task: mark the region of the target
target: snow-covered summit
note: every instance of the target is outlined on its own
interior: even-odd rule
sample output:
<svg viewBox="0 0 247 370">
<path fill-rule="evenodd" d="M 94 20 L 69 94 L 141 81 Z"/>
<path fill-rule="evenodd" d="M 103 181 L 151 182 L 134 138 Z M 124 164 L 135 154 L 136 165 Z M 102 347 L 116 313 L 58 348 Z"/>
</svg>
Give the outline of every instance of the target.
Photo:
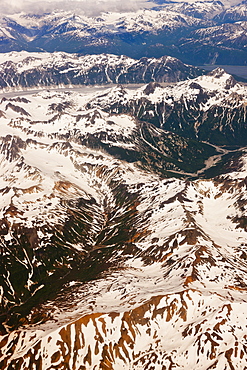
<svg viewBox="0 0 247 370">
<path fill-rule="evenodd" d="M 225 9 L 223 2 L 215 0 L 211 1 L 199 1 L 193 2 L 195 1 L 187 2 L 182 1 L 180 2 L 175 2 L 169 6 L 169 4 L 166 4 L 165 7 L 174 11 L 176 11 L 179 13 L 185 14 L 196 18 L 207 19 L 212 19 L 217 15 L 222 13 Z"/>
<path fill-rule="evenodd" d="M 246 1 L 241 1 L 243 2 L 240 2 L 231 7 L 229 7 L 226 9 L 215 18 L 219 20 L 222 22 L 231 22 L 246 21 L 247 19 L 247 5 Z"/>
</svg>

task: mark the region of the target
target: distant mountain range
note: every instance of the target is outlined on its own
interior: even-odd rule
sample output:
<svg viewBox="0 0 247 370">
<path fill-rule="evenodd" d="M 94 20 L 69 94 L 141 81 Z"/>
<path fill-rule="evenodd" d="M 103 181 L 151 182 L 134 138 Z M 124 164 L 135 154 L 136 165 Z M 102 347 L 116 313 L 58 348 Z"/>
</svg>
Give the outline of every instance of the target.
<svg viewBox="0 0 247 370">
<path fill-rule="evenodd" d="M 140 10 L 135 13 L 104 13 L 97 17 L 89 17 L 67 12 L 54 12 L 50 14 L 37 15 L 23 14 L 2 17 L 0 21 L 0 48 L 1 52 L 19 51 L 23 50 L 30 51 L 62 51 L 71 53 L 92 54 L 112 53 L 118 55 L 124 54 L 132 58 L 139 59 L 143 57 L 152 57 L 159 58 L 164 55 L 169 55 L 180 59 L 186 63 L 197 65 L 210 64 L 230 64 L 245 65 L 247 60 L 246 39 L 247 6 L 246 2 L 226 9 L 220 1 L 201 1 L 193 3 L 166 3 L 149 10 Z"/>
</svg>

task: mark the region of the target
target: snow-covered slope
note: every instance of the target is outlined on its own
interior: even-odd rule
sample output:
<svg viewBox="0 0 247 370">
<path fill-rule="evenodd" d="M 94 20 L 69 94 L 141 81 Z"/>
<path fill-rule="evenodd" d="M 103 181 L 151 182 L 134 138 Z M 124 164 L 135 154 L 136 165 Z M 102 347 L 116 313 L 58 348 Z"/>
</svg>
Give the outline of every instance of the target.
<svg viewBox="0 0 247 370">
<path fill-rule="evenodd" d="M 53 85 L 66 85 L 124 83 L 147 83 L 152 81 L 163 82 L 175 82 L 195 77 L 202 74 L 202 71 L 198 68 L 184 64 L 177 59 L 167 56 L 158 59 L 152 58 L 143 58 L 139 60 L 132 59 L 123 55 L 119 56 L 110 54 L 90 55 L 85 56 L 74 54 L 69 54 L 60 52 L 52 53 L 30 53 L 24 51 L 20 52 L 13 52 L 4 54 L 0 54 L 0 88 L 7 89 L 21 89 L 29 87 L 39 87 Z"/>
<path fill-rule="evenodd" d="M 246 115 L 246 108 L 247 90 L 245 85 L 236 82 L 233 77 L 220 68 L 219 68 L 206 75 L 197 78 L 169 86 L 163 87 L 158 84 L 152 83 L 136 91 L 130 91 L 126 89 L 118 88 L 118 94 L 113 90 L 106 94 L 99 96 L 88 103 L 88 107 L 99 107 L 108 112 L 119 113 L 130 112 L 139 119 L 153 123 L 157 126 L 177 133 L 186 137 L 198 138 L 216 144 L 235 144 L 246 145 L 247 130 Z"/>
</svg>

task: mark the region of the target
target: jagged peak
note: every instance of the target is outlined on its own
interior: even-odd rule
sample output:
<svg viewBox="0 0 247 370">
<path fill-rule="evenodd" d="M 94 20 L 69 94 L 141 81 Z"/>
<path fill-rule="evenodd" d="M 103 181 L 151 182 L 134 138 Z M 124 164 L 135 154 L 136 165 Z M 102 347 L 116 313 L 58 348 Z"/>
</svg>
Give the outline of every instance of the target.
<svg viewBox="0 0 247 370">
<path fill-rule="evenodd" d="M 214 69 L 208 73 L 208 76 L 212 76 L 216 78 L 221 78 L 223 75 L 228 74 L 222 67 L 218 67 Z"/>
</svg>

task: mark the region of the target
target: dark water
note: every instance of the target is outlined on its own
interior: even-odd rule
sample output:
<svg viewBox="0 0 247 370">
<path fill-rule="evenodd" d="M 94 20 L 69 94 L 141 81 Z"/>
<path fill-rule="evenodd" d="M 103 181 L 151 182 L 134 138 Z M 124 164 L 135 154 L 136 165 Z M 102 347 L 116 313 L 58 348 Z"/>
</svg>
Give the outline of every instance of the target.
<svg viewBox="0 0 247 370">
<path fill-rule="evenodd" d="M 233 75 L 235 75 L 241 78 L 246 79 L 247 79 L 247 66 L 223 65 L 205 65 L 201 66 L 197 66 L 200 68 L 211 71 L 212 70 L 218 67 L 220 67 L 224 69 L 227 72 Z"/>
</svg>

